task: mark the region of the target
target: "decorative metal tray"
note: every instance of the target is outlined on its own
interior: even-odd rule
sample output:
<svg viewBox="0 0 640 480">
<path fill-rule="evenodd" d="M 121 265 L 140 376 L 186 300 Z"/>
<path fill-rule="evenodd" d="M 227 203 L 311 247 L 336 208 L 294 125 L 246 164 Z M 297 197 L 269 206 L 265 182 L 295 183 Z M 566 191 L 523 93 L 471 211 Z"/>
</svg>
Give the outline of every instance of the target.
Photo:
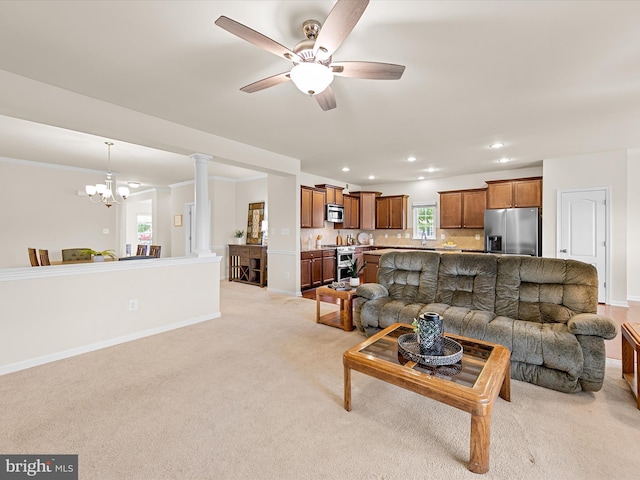
<svg viewBox="0 0 640 480">
<path fill-rule="evenodd" d="M 444 339 L 444 354 L 441 356 L 420 355 L 419 345 L 415 334 L 411 333 L 402 335 L 398 337 L 398 350 L 404 357 L 423 365 L 432 366 L 449 365 L 457 363 L 461 360 L 463 352 L 463 347 L 457 342 L 445 336 Z"/>
</svg>

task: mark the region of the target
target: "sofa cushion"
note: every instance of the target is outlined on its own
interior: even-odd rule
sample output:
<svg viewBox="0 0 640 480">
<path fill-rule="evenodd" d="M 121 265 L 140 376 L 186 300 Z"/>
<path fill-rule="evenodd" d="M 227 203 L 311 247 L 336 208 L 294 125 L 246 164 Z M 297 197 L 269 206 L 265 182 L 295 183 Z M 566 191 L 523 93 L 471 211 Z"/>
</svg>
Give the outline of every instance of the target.
<svg viewBox="0 0 640 480">
<path fill-rule="evenodd" d="M 436 289 L 438 281 L 438 271 L 440 259 L 440 255 L 434 252 L 391 252 L 381 256 L 379 263 L 378 276 L 378 283 L 386 287 L 391 297 L 397 299 L 403 299 L 419 303 L 429 303 L 435 300 Z"/>
<path fill-rule="evenodd" d="M 438 276 L 435 302 L 466 308 L 472 310 L 483 310 L 493 312 L 495 305 L 495 293 L 497 273 L 497 257 L 492 255 L 470 254 L 466 255 L 442 254 Z"/>
<path fill-rule="evenodd" d="M 480 339 L 484 338 L 487 324 L 495 318 L 495 314 L 492 312 L 477 310 L 472 310 L 462 307 L 455 307 L 445 304 L 429 304 L 420 313 L 428 311 L 437 313 L 442 316 L 445 330 L 445 332 L 451 333 L 468 337 Z"/>
<path fill-rule="evenodd" d="M 528 321 L 547 323 L 566 323 L 575 314 L 581 312 L 595 313 L 597 308 L 597 298 L 598 290 L 596 269 L 592 266 L 578 261 L 536 257 L 514 256 L 503 256 L 498 259 L 495 314 Z"/>
<path fill-rule="evenodd" d="M 533 365 L 538 365 L 565 372 L 576 379 L 581 375 L 583 366 L 583 356 L 582 349 L 575 335 L 571 334 L 566 325 L 561 323 L 542 323 L 518 320 L 502 316 L 498 316 L 487 325 L 484 340 L 504 345 L 512 351 L 511 360 Z"/>
<path fill-rule="evenodd" d="M 411 324 L 420 311 L 425 305 L 404 299 L 395 299 L 391 297 L 384 297 L 367 301 L 361 306 L 359 318 L 360 323 L 364 331 L 371 331 L 371 329 L 383 329 L 395 323 L 406 323 Z"/>
</svg>

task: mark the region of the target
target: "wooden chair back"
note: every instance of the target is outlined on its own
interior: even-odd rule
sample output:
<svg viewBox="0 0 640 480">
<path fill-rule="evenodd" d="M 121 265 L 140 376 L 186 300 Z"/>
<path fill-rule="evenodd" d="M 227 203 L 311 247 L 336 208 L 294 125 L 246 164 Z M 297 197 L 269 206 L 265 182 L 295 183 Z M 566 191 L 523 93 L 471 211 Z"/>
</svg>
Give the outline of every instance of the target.
<svg viewBox="0 0 640 480">
<path fill-rule="evenodd" d="M 152 256 L 156 258 L 159 258 L 161 254 L 161 246 L 157 245 L 150 245 L 149 252 L 149 256 Z"/>
<path fill-rule="evenodd" d="M 147 255 L 148 245 L 138 245 L 137 248 L 136 255 Z"/>
<path fill-rule="evenodd" d="M 40 266 L 37 255 L 36 249 L 34 248 L 28 248 L 29 257 L 30 261 L 32 267 Z"/>
<path fill-rule="evenodd" d="M 43 266 L 47 266 L 50 265 L 49 255 L 47 249 L 39 249 L 40 264 Z"/>
</svg>

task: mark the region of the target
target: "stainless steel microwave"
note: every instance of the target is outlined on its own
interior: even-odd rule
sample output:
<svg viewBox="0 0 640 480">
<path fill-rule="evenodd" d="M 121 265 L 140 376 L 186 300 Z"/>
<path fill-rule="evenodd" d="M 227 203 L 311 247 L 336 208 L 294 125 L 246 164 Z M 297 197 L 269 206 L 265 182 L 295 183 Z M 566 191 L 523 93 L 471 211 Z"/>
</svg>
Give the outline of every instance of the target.
<svg viewBox="0 0 640 480">
<path fill-rule="evenodd" d="M 344 207 L 340 205 L 330 204 L 326 204 L 326 220 L 329 222 L 338 223 L 342 223 L 344 220 Z"/>
</svg>

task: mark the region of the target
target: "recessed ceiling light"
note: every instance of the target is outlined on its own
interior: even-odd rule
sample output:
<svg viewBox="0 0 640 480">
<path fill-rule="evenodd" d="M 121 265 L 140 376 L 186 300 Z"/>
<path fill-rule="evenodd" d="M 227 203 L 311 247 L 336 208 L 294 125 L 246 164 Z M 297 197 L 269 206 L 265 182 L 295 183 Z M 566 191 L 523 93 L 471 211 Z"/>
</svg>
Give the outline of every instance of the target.
<svg viewBox="0 0 640 480">
<path fill-rule="evenodd" d="M 424 180 L 425 177 L 424 176 L 420 176 L 419 178 L 418 176 L 418 180 Z"/>
<path fill-rule="evenodd" d="M 409 156 L 407 159 L 408 162 L 412 162 L 416 161 L 416 157 L 414 156 Z"/>
<path fill-rule="evenodd" d="M 138 188 L 142 185 L 141 184 L 140 182 L 136 182 L 132 181 L 127 183 L 130 188 Z"/>
<path fill-rule="evenodd" d="M 504 143 L 500 142 L 496 142 L 496 143 L 491 144 L 490 143 L 489 148 L 496 149 L 504 147 Z"/>
<path fill-rule="evenodd" d="M 375 176 L 373 175 L 369 175 L 368 179 L 371 180 L 375 179 Z"/>
<path fill-rule="evenodd" d="M 424 170 L 429 173 L 433 173 L 433 172 L 437 171 L 437 169 L 433 167 L 430 167 Z"/>
<path fill-rule="evenodd" d="M 502 158 L 497 161 L 500 163 L 505 163 L 510 161 L 510 159 L 505 157 Z"/>
<path fill-rule="evenodd" d="M 347 172 L 351 170 L 350 169 L 349 167 L 343 167 L 342 170 L 343 172 Z"/>
</svg>

